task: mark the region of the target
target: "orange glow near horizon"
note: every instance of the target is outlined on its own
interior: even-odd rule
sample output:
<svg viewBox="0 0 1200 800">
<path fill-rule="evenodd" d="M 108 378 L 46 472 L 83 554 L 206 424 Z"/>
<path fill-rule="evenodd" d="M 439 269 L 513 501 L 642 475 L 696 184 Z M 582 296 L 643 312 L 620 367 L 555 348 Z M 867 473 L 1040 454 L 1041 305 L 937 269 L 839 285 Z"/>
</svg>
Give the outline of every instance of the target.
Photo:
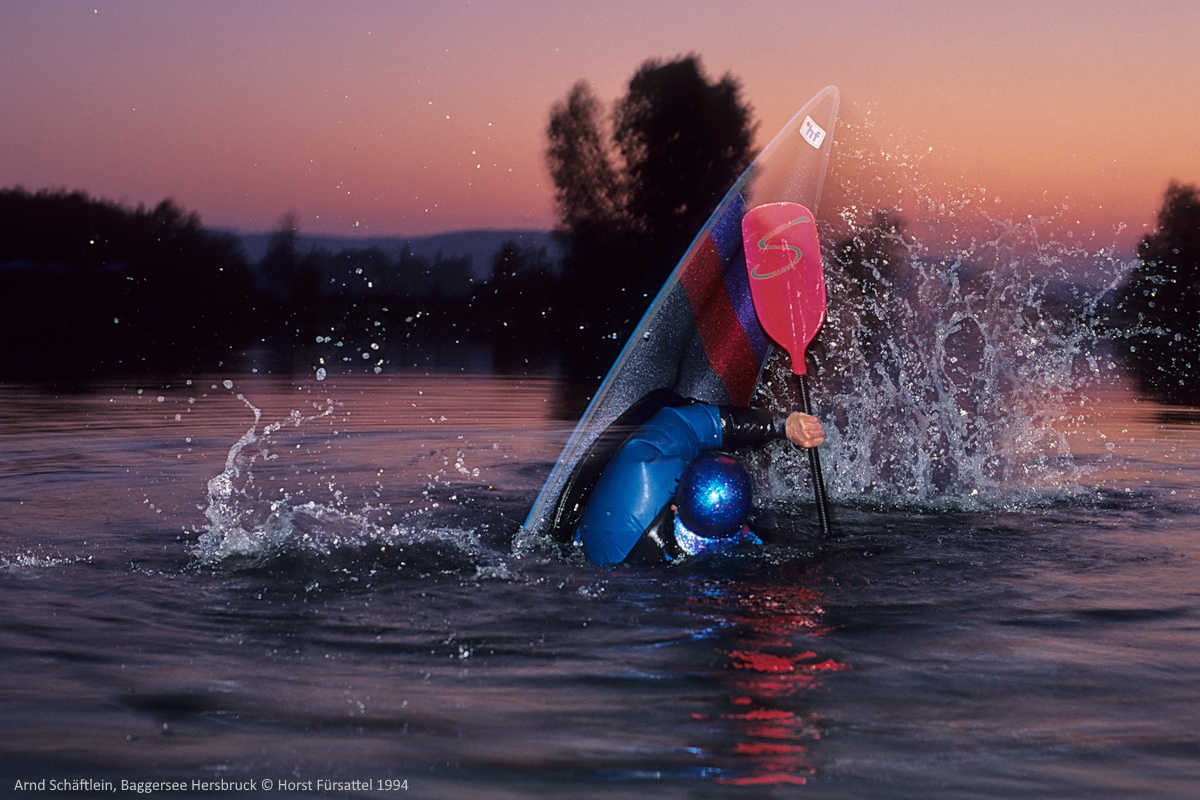
<svg viewBox="0 0 1200 800">
<path fill-rule="evenodd" d="M 550 228 L 554 223 L 551 186 L 543 163 L 544 129 L 551 105 L 584 78 L 602 98 L 613 99 L 642 60 L 696 52 L 712 76 L 733 73 L 758 116 L 760 145 L 807 99 L 828 83 L 841 87 L 844 101 L 875 119 L 883 146 L 925 153 L 922 169 L 933 184 L 987 190 L 1016 215 L 1062 208 L 1081 225 L 1127 248 L 1149 228 L 1168 181 L 1200 182 L 1200 53 L 1200 8 L 1177 2 L 996 2 L 983 7 L 933 0 L 899 4 L 868 0 L 825 6 L 776 0 L 731 6 L 724 2 L 609 0 L 582 7 L 548 1 L 451 0 L 438 4 L 371 1 L 168 4 L 130 0 L 46 4 L 16 0 L 0 6 L 0 186 L 77 189 L 134 206 L 172 197 L 211 226 L 253 231 L 272 229 L 286 211 L 295 211 L 305 232 L 350 235 L 417 235 L 464 228 Z"/>
</svg>

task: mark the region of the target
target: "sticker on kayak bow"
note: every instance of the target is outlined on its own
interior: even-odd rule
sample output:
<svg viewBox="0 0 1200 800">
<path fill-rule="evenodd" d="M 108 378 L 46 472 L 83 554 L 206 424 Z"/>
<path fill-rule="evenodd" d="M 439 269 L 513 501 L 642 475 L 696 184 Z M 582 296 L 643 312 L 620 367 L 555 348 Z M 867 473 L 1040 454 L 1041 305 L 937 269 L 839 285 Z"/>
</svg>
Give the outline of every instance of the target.
<svg viewBox="0 0 1200 800">
<path fill-rule="evenodd" d="M 811 117 L 806 116 L 803 123 L 800 128 L 800 133 L 807 142 L 815 148 L 820 149 L 826 135 L 826 131 L 816 124 Z"/>
</svg>

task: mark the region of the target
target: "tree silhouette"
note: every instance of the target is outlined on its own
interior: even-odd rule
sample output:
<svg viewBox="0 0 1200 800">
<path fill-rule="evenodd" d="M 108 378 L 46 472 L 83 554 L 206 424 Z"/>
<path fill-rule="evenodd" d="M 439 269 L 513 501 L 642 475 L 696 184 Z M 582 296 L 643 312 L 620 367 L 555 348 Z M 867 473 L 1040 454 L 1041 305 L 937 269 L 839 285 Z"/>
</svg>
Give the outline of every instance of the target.
<svg viewBox="0 0 1200 800">
<path fill-rule="evenodd" d="M 560 235 L 564 240 L 563 303 L 576 318 L 566 328 L 602 365 L 624 341 L 662 283 L 726 191 L 753 159 L 751 144 L 754 128 L 751 108 L 742 100 L 740 84 L 729 74 L 714 82 L 707 78 L 696 55 L 665 62 L 646 60 L 631 78 L 626 94 L 615 102 L 609 117 L 586 82 L 578 82 L 549 115 L 547 161 L 556 189 Z"/>
<path fill-rule="evenodd" d="M 696 55 L 666 63 L 647 61 L 632 77 L 627 94 L 614 108 L 614 138 L 625 168 L 625 211 L 634 230 L 642 236 L 644 244 L 659 250 L 658 256 L 676 260 L 735 180 L 752 161 L 753 113 L 741 100 L 739 85 L 729 74 L 713 84 L 704 76 Z"/>
<path fill-rule="evenodd" d="M 267 250 L 259 264 L 259 276 L 267 293 L 283 300 L 290 300 L 294 292 L 300 258 L 297 247 L 299 231 L 298 219 L 295 213 L 289 211 L 282 216 L 276 229 L 272 234 L 268 244 Z"/>
<path fill-rule="evenodd" d="M 1158 217 L 1158 230 L 1144 237 L 1138 247 L 1139 264 L 1131 273 L 1119 293 L 1118 309 L 1126 315 L 1126 331 L 1131 340 L 1128 358 L 1145 389 L 1170 401 L 1195 403 L 1200 387 L 1200 194 L 1195 186 L 1179 184 L 1173 181 L 1167 190 Z"/>
<path fill-rule="evenodd" d="M 566 100 L 553 106 L 548 129 L 547 161 L 556 187 L 556 198 L 560 219 L 560 229 L 567 233 L 591 226 L 610 227 L 623 223 L 623 202 L 617 170 L 614 164 L 611 140 L 603 127 L 601 104 L 585 81 L 580 81 L 571 89 Z"/>
</svg>

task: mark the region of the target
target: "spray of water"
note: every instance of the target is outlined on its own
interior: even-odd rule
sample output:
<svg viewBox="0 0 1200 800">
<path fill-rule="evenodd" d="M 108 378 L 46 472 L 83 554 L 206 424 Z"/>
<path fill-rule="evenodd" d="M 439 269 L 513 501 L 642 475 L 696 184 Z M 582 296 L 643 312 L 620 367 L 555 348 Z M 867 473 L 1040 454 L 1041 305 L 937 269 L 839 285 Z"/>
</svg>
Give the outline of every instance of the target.
<svg viewBox="0 0 1200 800">
<path fill-rule="evenodd" d="M 1087 392 L 1111 372 L 1098 335 L 1088 320 L 1128 267 L 1109 249 L 1090 249 L 1065 230 L 1063 215 L 1036 217 L 999 214 L 985 190 L 929 185 L 920 178 L 920 159 L 880 147 L 864 130 L 849 130 L 832 172 L 837 180 L 824 243 L 829 304 L 827 321 L 810 354 L 816 366 L 812 389 L 828 430 L 826 480 L 832 497 L 839 502 L 879 507 L 939 510 L 1023 506 L 1059 500 L 1085 491 L 1082 470 L 1070 456 L 1069 437 L 1088 401 Z M 781 451 L 795 465 L 775 471 L 774 494 L 794 496 L 807 472 L 789 452 Z M 767 391 L 778 392 L 783 379 L 775 373 Z"/>
<path fill-rule="evenodd" d="M 196 564 L 211 566 L 233 559 L 257 563 L 289 548 L 299 517 L 341 517 L 346 513 L 333 507 L 319 506 L 312 502 L 296 504 L 291 496 L 267 501 L 256 487 L 253 469 L 256 462 L 273 460 L 278 457 L 268 449 L 271 436 L 286 426 L 298 428 L 304 423 L 331 416 L 337 407 L 332 401 L 307 417 L 296 410 L 286 419 L 262 425 L 262 411 L 240 393 L 235 396 L 253 413 L 254 423 L 229 449 L 223 470 L 207 482 L 207 505 L 203 511 L 208 522 L 192 551 Z"/>
<path fill-rule="evenodd" d="M 430 475 L 424 506 L 408 509 L 395 523 L 392 510 L 384 503 L 353 504 L 332 479 L 325 464 L 317 463 L 311 476 L 296 467 L 306 440 L 321 440 L 321 435 L 306 432 L 305 427 L 334 416 L 339 405 L 333 401 L 317 404 L 311 414 L 293 410 L 286 418 L 264 424 L 262 411 L 240 392 L 236 397 L 253 415 L 253 423 L 229 449 L 222 471 L 208 481 L 204 524 L 191 551 L 193 567 L 229 570 L 268 567 L 287 558 L 298 559 L 330 580 L 368 581 L 381 572 L 454 575 L 484 579 L 506 579 L 512 576 L 503 555 L 487 547 L 476 528 L 438 521 L 439 502 L 431 494 L 446 482 L 444 475 Z M 446 460 L 445 469 L 469 473 L 460 453 L 455 461 Z M 320 588 L 322 578 L 314 576 L 305 588 L 310 591 Z M 280 439 L 284 432 L 291 434 L 287 441 Z"/>
</svg>

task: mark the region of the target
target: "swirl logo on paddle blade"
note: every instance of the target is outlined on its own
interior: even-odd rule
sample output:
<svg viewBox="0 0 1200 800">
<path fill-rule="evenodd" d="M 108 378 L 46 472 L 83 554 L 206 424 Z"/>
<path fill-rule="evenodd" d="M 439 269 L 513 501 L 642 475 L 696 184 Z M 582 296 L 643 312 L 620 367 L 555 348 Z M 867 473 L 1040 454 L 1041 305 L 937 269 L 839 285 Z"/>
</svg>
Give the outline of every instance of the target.
<svg viewBox="0 0 1200 800">
<path fill-rule="evenodd" d="M 757 245 L 760 251 L 767 251 L 776 250 L 789 252 L 784 256 L 789 260 L 777 268 L 768 270 L 766 264 L 761 262 L 756 264 L 750 272 L 751 277 L 757 279 L 767 279 L 775 277 L 784 273 L 798 265 L 803 258 L 803 252 L 799 246 L 788 244 L 786 240 L 778 243 L 774 241 L 787 230 L 798 224 L 812 222 L 812 218 L 808 216 L 802 216 L 785 223 L 775 228 L 760 239 Z"/>
</svg>

